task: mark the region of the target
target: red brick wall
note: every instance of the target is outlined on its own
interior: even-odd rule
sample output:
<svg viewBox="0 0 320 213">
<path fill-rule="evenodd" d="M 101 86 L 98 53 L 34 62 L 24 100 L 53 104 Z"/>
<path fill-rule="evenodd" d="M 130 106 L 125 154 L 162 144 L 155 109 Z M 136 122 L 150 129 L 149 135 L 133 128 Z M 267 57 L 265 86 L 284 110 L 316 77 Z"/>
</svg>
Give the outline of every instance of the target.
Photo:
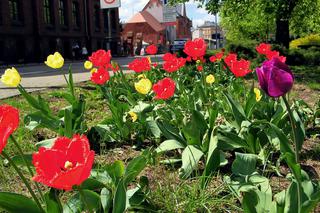
<svg viewBox="0 0 320 213">
<path fill-rule="evenodd" d="M 150 26 L 146 23 L 129 23 L 125 25 L 123 30 L 122 35 L 123 40 L 126 39 L 127 39 L 128 32 L 133 32 L 133 38 L 136 39 L 136 35 L 139 33 L 142 33 L 142 37 L 143 41 L 149 43 L 158 44 L 161 37 L 162 36 L 163 36 L 165 32 L 157 32 Z"/>
<path fill-rule="evenodd" d="M 187 38 L 191 39 L 192 37 L 191 29 L 192 25 L 192 21 L 185 17 L 178 17 L 177 20 L 177 38 Z"/>
</svg>

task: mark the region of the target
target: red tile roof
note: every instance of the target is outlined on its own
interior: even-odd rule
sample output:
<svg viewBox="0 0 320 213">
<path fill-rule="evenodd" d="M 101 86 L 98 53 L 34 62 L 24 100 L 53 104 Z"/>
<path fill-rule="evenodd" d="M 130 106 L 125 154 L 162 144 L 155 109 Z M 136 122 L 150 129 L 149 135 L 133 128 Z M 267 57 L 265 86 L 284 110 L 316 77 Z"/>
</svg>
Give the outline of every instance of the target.
<svg viewBox="0 0 320 213">
<path fill-rule="evenodd" d="M 162 24 L 155 19 L 150 13 L 146 11 L 143 11 L 136 14 L 127 22 L 128 24 L 137 23 L 147 23 L 157 32 L 163 31 L 165 28 Z"/>
</svg>

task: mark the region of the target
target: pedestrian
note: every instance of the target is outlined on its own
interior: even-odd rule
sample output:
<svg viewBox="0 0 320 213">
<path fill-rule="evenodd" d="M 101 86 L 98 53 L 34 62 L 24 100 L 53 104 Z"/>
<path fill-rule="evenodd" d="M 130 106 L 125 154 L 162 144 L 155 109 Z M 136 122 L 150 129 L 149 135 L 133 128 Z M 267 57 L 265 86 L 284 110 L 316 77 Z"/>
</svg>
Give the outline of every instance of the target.
<svg viewBox="0 0 320 213">
<path fill-rule="evenodd" d="M 83 45 L 82 49 L 82 53 L 81 51 L 82 55 L 82 59 L 87 59 L 88 55 L 88 51 L 85 45 L 84 47 Z"/>
<path fill-rule="evenodd" d="M 145 51 L 144 47 L 142 47 L 140 53 L 141 56 L 144 56 L 145 55 Z"/>
</svg>

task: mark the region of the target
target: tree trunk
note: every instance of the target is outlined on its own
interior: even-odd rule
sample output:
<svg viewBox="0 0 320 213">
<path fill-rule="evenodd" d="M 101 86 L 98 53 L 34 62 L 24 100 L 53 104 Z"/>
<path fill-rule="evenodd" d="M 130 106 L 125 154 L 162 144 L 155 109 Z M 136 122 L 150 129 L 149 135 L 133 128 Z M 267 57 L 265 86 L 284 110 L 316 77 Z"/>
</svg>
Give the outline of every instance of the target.
<svg viewBox="0 0 320 213">
<path fill-rule="evenodd" d="M 277 18 L 276 23 L 276 43 L 277 43 L 284 46 L 284 47 L 289 48 L 289 20 L 286 19 L 286 20 L 279 18 Z"/>
</svg>

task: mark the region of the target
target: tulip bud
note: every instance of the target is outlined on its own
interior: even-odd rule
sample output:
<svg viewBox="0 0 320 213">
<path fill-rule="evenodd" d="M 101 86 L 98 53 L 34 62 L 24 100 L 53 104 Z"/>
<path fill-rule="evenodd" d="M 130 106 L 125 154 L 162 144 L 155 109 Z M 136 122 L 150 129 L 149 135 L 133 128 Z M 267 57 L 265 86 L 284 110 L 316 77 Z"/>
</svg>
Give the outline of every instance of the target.
<svg viewBox="0 0 320 213">
<path fill-rule="evenodd" d="M 282 96 L 291 90 L 294 81 L 294 77 L 292 72 L 286 64 L 282 62 L 277 58 L 276 57 L 271 60 L 267 61 L 265 61 L 261 67 L 256 69 L 257 74 L 260 86 L 269 96 L 274 97 L 278 97 Z"/>
</svg>

